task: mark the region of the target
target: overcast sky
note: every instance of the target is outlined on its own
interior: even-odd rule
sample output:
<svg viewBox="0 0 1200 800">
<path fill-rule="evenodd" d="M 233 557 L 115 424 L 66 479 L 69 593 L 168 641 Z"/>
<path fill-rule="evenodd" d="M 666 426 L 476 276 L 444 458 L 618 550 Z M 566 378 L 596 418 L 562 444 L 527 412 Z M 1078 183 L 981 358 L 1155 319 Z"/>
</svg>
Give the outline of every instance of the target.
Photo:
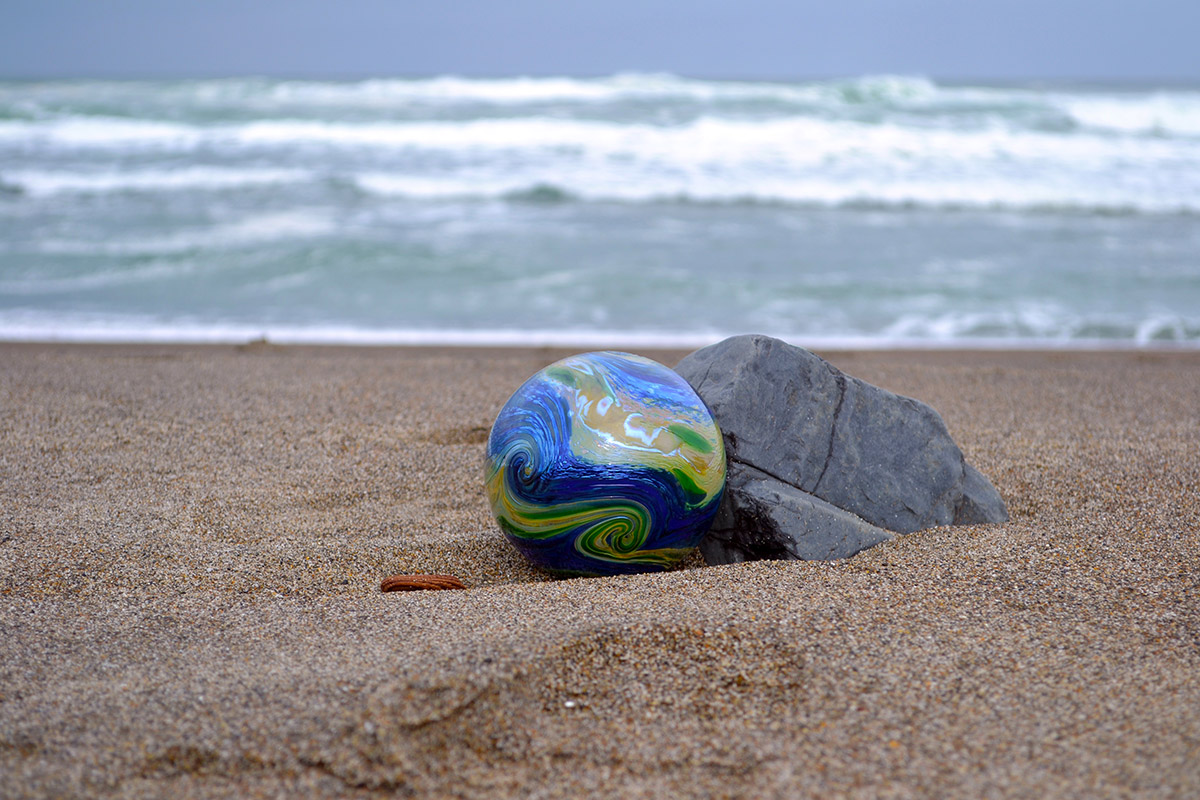
<svg viewBox="0 0 1200 800">
<path fill-rule="evenodd" d="M 343 0 L 0 0 L 0 77 L 160 77 L 254 75 L 352 77 L 374 75 L 599 75 L 625 71 L 663 71 L 698 77 L 779 79 L 887 73 L 918 74 L 943 79 L 1200 81 L 1200 0 L 733 0 Z"/>
</svg>

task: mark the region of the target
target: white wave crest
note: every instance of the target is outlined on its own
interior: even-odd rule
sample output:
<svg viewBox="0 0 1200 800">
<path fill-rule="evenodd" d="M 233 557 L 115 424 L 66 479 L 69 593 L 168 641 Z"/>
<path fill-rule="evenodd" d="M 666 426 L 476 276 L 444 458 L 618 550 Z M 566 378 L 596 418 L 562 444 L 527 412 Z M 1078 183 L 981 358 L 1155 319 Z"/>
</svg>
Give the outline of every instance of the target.
<svg viewBox="0 0 1200 800">
<path fill-rule="evenodd" d="M 205 139 L 205 130 L 187 124 L 105 117 L 84 117 L 80 116 L 37 121 L 20 120 L 0 123 L 0 143 L 18 144 L 26 147 L 51 146 L 70 148 L 98 148 L 102 149 L 153 148 L 191 149 Z"/>
<path fill-rule="evenodd" d="M 1158 92 L 1147 96 L 1107 95 L 1061 96 L 1056 101 L 1080 124 L 1089 128 L 1133 134 L 1200 136 L 1200 92 Z"/>
<path fill-rule="evenodd" d="M 172 170 L 161 169 L 93 172 L 87 173 L 64 171 L 17 171 L 4 173 L 4 182 L 32 196 L 45 196 L 66 193 L 106 193 L 126 191 L 170 191 L 215 190 L 264 185 L 301 182 L 313 178 L 308 171 L 289 169 L 243 169 L 195 166 Z"/>
<path fill-rule="evenodd" d="M 703 102 L 738 101 L 816 102 L 891 102 L 904 103 L 930 100 L 940 89 L 929 79 L 915 76 L 874 75 L 842 80 L 802 83 L 697 80 L 665 73 L 623 73 L 599 78 L 549 77 L 470 78 L 448 75 L 422 79 L 374 79 L 354 82 L 286 81 L 274 84 L 255 83 L 242 86 L 219 83 L 204 89 L 202 97 L 210 103 L 219 99 L 256 105 L 315 106 L 386 109 L 409 103 L 441 105 L 482 104 L 505 106 L 550 103 L 583 104 L 615 103 L 629 100 L 666 102 L 684 100 Z"/>
<path fill-rule="evenodd" d="M 544 185 L 582 199 L 740 201 L 1029 208 L 1056 207 L 1161 213 L 1200 212 L 1200 93 L 1133 93 L 942 87 L 920 78 L 881 76 L 807 84 L 725 83 L 646 74 L 597 79 L 552 78 L 387 80 L 352 83 L 252 81 L 191 85 L 188 91 L 201 95 L 210 90 L 238 107 L 236 121 L 213 114 L 193 123 L 119 117 L 75 116 L 0 120 L 0 182 L 28 195 L 210 189 L 313 180 L 312 164 L 320 164 L 320 175 L 353 182 L 371 194 L 419 197 L 499 197 Z M 398 104 L 439 97 L 449 102 L 558 103 L 548 108 L 480 112 L 409 114 L 410 118 L 349 118 L 327 109 L 315 118 L 246 113 L 262 100 L 318 103 L 323 95 L 347 100 L 363 95 Z M 674 95 L 713 99 L 711 108 L 658 118 L 644 109 Z M 578 111 L 572 105 L 621 96 L 652 98 L 636 112 Z M 743 101 L 756 97 L 784 104 L 747 112 Z M 833 106 L 863 106 L 871 113 L 831 113 Z M 152 167 L 169 159 L 187 165 L 178 171 Z M 197 162 L 252 164 L 248 167 L 201 166 Z"/>
<path fill-rule="evenodd" d="M 433 121 L 348 123 L 305 120 L 267 120 L 207 127 L 104 120 L 0 123 L 0 141 L 25 140 L 29 143 L 126 151 L 173 149 L 193 150 L 200 145 L 222 148 L 314 146 L 341 148 L 420 148 L 449 153 L 552 149 L 607 155 L 657 157 L 681 154 L 685 158 L 697 155 L 747 157 L 757 152 L 813 161 L 832 154 L 851 153 L 897 160 L 913 155 L 941 154 L 947 160 L 984 156 L 1018 157 L 1036 155 L 1067 161 L 1110 156 L 1141 158 L 1198 157 L 1195 143 L 1157 138 L 1135 139 L 1083 134 L 1072 135 L 991 127 L 971 130 L 911 127 L 897 122 L 873 123 L 799 116 L 763 120 L 705 116 L 678 126 L 533 116 L 448 122 Z"/>
<path fill-rule="evenodd" d="M 372 131 L 359 141 L 381 134 L 405 141 L 409 147 L 474 156 L 458 170 L 360 173 L 356 182 L 370 192 L 420 197 L 499 196 L 547 185 L 579 198 L 636 201 L 671 199 L 839 204 L 866 204 L 1028 208 L 1060 207 L 1171 213 L 1200 211 L 1200 148 L 1186 142 L 1008 131 L 919 131 L 899 126 L 793 119 L 765 123 L 704 119 L 679 127 L 629 126 L 554 120 L 495 121 L 466 126 L 405 126 L 405 130 Z"/>
<path fill-rule="evenodd" d="M 0 340 L 19 341 L 199 343 L 241 343 L 261 339 L 280 344 L 565 347 L 584 349 L 622 349 L 655 348 L 693 350 L 745 331 L 708 329 L 671 332 L 607 328 L 573 329 L 549 328 L 462 328 L 458 327 L 372 328 L 346 324 L 260 324 L 216 319 L 205 321 L 133 313 L 63 312 L 0 309 Z M 1192 325 L 1190 338 L 1150 337 L 1113 337 L 1027 336 L 974 334 L 951 325 L 943 331 L 909 335 L 854 333 L 835 335 L 773 330 L 766 333 L 798 345 L 820 350 L 861 349 L 1031 349 L 1082 350 L 1100 349 L 1193 350 L 1200 348 L 1199 329 Z"/>
</svg>

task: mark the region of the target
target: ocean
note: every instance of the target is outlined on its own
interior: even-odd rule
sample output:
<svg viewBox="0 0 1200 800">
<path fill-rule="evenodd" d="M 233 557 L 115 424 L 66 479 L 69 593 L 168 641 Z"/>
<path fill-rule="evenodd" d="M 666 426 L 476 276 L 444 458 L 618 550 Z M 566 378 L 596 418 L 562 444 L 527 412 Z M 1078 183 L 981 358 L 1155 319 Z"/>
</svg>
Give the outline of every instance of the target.
<svg viewBox="0 0 1200 800">
<path fill-rule="evenodd" d="M 1200 89 L 954 85 L 901 75 L 804 82 L 703 81 L 668 75 L 628 74 L 601 78 L 282 80 L 96 81 L 0 82 L 0 339 L 15 340 L 378 343 L 697 346 L 740 332 L 763 332 L 813 347 L 1199 347 L 1200 343 Z"/>
</svg>

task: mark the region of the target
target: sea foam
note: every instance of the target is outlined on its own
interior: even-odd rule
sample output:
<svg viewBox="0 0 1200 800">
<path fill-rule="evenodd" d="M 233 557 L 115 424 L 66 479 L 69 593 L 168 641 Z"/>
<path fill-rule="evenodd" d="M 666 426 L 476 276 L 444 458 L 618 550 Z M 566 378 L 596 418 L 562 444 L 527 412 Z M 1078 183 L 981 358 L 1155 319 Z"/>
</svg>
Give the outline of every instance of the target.
<svg viewBox="0 0 1200 800">
<path fill-rule="evenodd" d="M 500 197 L 543 185 L 575 198 L 606 201 L 741 201 L 830 204 L 915 204 L 935 207 L 1070 208 L 1153 213 L 1200 213 L 1200 138 L 1102 134 L 1091 129 L 1069 135 L 990 124 L 976 129 L 924 128 L 899 121 L 873 122 L 796 116 L 757 120 L 708 115 L 677 125 L 534 117 L 445 121 L 348 123 L 305 120 L 271 120 L 209 126 L 93 121 L 0 122 L 0 144 L 12 151 L 34 151 L 43 162 L 80 162 L 79 150 L 101 151 L 77 172 L 54 167 L 3 169 L 0 176 L 5 185 L 32 193 L 214 189 L 311 180 L 316 162 L 323 177 L 344 180 L 370 192 L 417 197 Z M 151 162 L 195 154 L 210 162 L 166 169 Z M 149 160 L 145 166 L 115 168 L 116 161 Z M 1127 126 L 1136 128 L 1151 118 L 1132 117 Z"/>
<path fill-rule="evenodd" d="M 1111 342 L 1150 346 L 1200 342 L 1196 217 L 1200 212 L 1200 94 L 1192 89 L 952 86 L 917 76 L 880 75 L 807 82 L 713 81 L 658 74 L 627 74 L 604 77 L 420 78 L 329 81 L 246 78 L 188 81 L 0 81 L 0 337 L 234 340 L 261 335 L 296 341 L 688 345 L 751 329 L 806 343 L 906 344 Z"/>
</svg>

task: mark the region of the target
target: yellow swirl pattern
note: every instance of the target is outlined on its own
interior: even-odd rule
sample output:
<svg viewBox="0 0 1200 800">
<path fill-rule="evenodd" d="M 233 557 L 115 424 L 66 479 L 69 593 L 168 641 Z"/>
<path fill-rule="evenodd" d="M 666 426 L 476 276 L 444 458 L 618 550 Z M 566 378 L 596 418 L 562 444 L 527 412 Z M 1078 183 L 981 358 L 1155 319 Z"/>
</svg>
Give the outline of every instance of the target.
<svg viewBox="0 0 1200 800">
<path fill-rule="evenodd" d="M 703 403 L 679 376 L 647 358 L 618 353 L 595 353 L 563 359 L 529 379 L 513 396 L 498 417 L 488 441 L 485 484 L 494 513 L 507 538 L 533 562 L 552 570 L 575 574 L 621 573 L 665 568 L 683 558 L 701 539 L 719 505 L 724 485 L 724 449 L 719 430 Z"/>
</svg>

